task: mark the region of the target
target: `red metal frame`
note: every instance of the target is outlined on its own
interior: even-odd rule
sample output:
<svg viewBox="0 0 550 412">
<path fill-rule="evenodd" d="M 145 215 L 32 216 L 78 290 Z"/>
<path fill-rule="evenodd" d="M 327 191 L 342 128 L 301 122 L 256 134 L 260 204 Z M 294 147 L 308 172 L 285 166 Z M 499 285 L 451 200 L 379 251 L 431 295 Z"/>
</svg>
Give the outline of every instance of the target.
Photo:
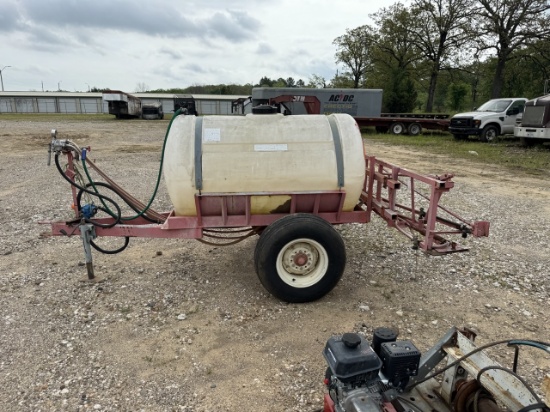
<svg viewBox="0 0 550 412">
<path fill-rule="evenodd" d="M 462 235 L 472 234 L 474 237 L 489 236 L 489 222 L 483 221 L 470 222 L 463 219 L 456 214 L 438 204 L 442 195 L 454 187 L 453 175 L 431 176 L 422 175 L 385 162 L 374 157 L 367 157 L 367 177 L 366 190 L 361 194 L 361 199 L 367 206 L 367 212 L 373 211 L 384 219 L 390 227 L 394 227 L 414 242 L 417 247 L 430 254 L 444 254 L 464 251 L 468 250 L 451 241 L 446 240 L 443 235 L 455 234 Z M 397 195 L 402 186 L 410 188 L 407 194 L 411 206 L 406 206 L 397 202 Z M 419 183 L 429 189 L 429 195 L 423 195 L 416 189 Z M 428 203 L 426 210 L 417 209 L 417 202 L 423 199 Z M 437 214 L 440 210 L 459 221 L 452 221 Z M 442 227 L 448 227 L 452 230 L 437 230 Z M 417 232 L 423 236 L 423 241 L 417 237 Z"/>
<path fill-rule="evenodd" d="M 297 213 L 308 213 L 319 216 L 332 224 L 355 223 L 369 223 L 373 212 L 413 241 L 414 246 L 430 254 L 442 254 L 467 251 L 455 242 L 448 241 L 442 236 L 452 234 L 480 236 L 488 236 L 489 222 L 469 222 L 439 205 L 441 196 L 453 188 L 452 175 L 434 176 L 424 176 L 372 157 L 366 157 L 365 183 L 356 207 L 353 211 L 342 211 L 346 194 L 344 190 L 324 191 L 231 193 L 195 194 L 196 216 L 177 216 L 173 212 L 161 213 L 166 219 L 161 223 L 152 223 L 140 217 L 109 228 L 95 226 L 96 236 L 199 239 L 203 237 L 203 229 L 215 228 L 265 227 L 286 215 Z M 251 204 L 253 196 L 289 196 L 283 210 L 265 214 L 253 214 Z M 51 222 L 52 235 L 79 234 L 78 221 L 70 222 Z M 73 153 L 68 151 L 67 175 L 73 180 L 75 175 Z M 114 218 L 92 219 L 98 223 L 106 224 L 113 223 Z M 416 188 L 420 185 L 429 188 L 429 194 L 423 195 Z M 444 211 L 458 222 L 439 216 L 437 211 Z M 404 194 L 409 206 L 398 202 L 398 197 Z M 427 205 L 426 210 L 417 208 L 422 201 Z M 72 187 L 73 199 L 76 205 L 76 189 Z M 407 192 L 400 189 L 409 187 Z"/>
<path fill-rule="evenodd" d="M 321 103 L 317 97 L 308 95 L 306 96 L 301 95 L 297 96 L 291 95 L 281 95 L 274 98 L 269 99 L 269 104 L 277 104 L 291 102 L 299 102 L 303 103 L 306 109 L 307 114 L 320 114 Z"/>
</svg>

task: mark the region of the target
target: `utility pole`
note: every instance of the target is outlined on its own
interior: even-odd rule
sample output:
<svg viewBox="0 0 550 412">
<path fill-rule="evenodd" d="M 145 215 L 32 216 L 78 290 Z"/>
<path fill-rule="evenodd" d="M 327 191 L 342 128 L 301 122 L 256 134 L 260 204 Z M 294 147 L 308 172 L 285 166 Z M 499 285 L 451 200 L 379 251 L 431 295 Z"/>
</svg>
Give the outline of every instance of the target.
<svg viewBox="0 0 550 412">
<path fill-rule="evenodd" d="M 0 81 L 2 89 L 2 93 L 4 91 L 4 87 L 2 73 L 6 67 L 7 68 L 12 67 L 10 66 L 4 66 L 0 71 Z"/>
</svg>

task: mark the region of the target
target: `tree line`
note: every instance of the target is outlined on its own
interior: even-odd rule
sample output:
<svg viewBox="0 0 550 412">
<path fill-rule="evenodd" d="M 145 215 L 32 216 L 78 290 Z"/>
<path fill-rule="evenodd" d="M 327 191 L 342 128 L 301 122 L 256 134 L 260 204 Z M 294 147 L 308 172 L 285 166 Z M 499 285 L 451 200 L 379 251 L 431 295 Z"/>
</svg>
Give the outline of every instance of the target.
<svg viewBox="0 0 550 412">
<path fill-rule="evenodd" d="M 545 80 L 549 78 L 550 60 L 550 0 L 412 0 L 408 7 L 399 2 L 370 15 L 374 23 L 347 30 L 333 42 L 336 47 L 336 61 L 346 69 L 329 82 L 334 87 L 352 87 L 379 88 L 384 85 L 384 110 L 391 112 L 422 110 L 428 112 L 446 110 L 460 110 L 470 104 L 475 106 L 483 100 L 505 96 L 516 97 L 534 97 L 543 94 Z"/>
<path fill-rule="evenodd" d="M 312 75 L 307 83 L 302 79 L 294 79 L 293 77 L 273 79 L 266 76 L 262 77 L 259 82 L 254 84 L 248 83 L 244 85 L 232 84 L 206 85 L 194 85 L 184 88 L 154 89 L 156 90 L 144 90 L 136 88 L 136 91 L 143 92 L 162 93 L 185 94 L 207 94 L 230 95 L 250 95 L 254 87 L 323 87 L 323 85 L 318 83 L 319 76 Z"/>
</svg>

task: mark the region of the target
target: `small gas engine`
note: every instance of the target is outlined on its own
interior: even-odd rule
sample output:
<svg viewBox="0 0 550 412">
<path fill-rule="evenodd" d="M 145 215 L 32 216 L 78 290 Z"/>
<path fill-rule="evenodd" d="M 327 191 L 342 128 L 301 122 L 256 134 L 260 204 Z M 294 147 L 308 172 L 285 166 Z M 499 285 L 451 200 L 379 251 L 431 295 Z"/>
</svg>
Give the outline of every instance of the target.
<svg viewBox="0 0 550 412">
<path fill-rule="evenodd" d="M 372 343 L 373 347 L 360 335 L 353 333 L 346 333 L 341 336 L 332 337 L 328 340 L 323 353 L 328 364 L 325 382 L 329 390 L 330 397 L 338 407 L 331 409 L 335 411 L 381 411 L 380 406 L 389 403 L 398 397 L 398 390 L 404 390 L 410 377 L 417 375 L 421 353 L 411 341 L 396 341 L 397 334 L 394 330 L 387 328 L 379 328 L 374 331 Z"/>
<path fill-rule="evenodd" d="M 533 411 L 550 412 L 548 407 L 528 383 L 516 373 L 519 347 L 523 345 L 536 347 L 550 353 L 550 345 L 539 341 L 523 340 L 508 340 L 495 342 L 479 347 L 472 344 L 476 334 L 467 330 L 460 331 L 452 327 L 440 341 L 423 355 L 410 340 L 397 341 L 397 332 L 389 328 L 374 329 L 371 346 L 363 336 L 355 333 L 347 333 L 332 337 L 327 341 L 323 353 L 328 365 L 325 378 L 325 384 L 328 390 L 324 397 L 324 412 L 466 412 Z M 515 347 L 514 367 L 510 369 L 500 366 L 486 355 L 482 350 L 500 344 L 506 344 Z M 541 388 L 550 388 L 550 375 L 547 375 Z M 435 367 L 446 358 L 447 364 L 435 372 Z M 440 375 L 442 379 L 434 379 Z"/>
</svg>

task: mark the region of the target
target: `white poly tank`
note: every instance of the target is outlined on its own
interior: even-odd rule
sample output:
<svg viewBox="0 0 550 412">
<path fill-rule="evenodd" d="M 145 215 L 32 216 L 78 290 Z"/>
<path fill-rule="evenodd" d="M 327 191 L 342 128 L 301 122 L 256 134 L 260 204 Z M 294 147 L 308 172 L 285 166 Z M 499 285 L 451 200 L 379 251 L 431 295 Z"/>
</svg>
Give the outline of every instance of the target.
<svg viewBox="0 0 550 412">
<path fill-rule="evenodd" d="M 346 194 L 343 211 L 351 211 L 357 203 L 363 187 L 365 175 L 365 162 L 362 138 L 355 120 L 347 114 L 313 115 L 251 114 L 244 116 L 207 116 L 201 117 L 180 115 L 172 123 L 167 139 L 164 157 L 164 176 L 176 216 L 197 216 L 194 194 L 219 193 L 224 194 L 270 192 L 300 192 L 334 190 L 344 190 Z M 252 214 L 269 213 L 289 199 L 284 196 L 252 196 L 251 209 Z"/>
</svg>

